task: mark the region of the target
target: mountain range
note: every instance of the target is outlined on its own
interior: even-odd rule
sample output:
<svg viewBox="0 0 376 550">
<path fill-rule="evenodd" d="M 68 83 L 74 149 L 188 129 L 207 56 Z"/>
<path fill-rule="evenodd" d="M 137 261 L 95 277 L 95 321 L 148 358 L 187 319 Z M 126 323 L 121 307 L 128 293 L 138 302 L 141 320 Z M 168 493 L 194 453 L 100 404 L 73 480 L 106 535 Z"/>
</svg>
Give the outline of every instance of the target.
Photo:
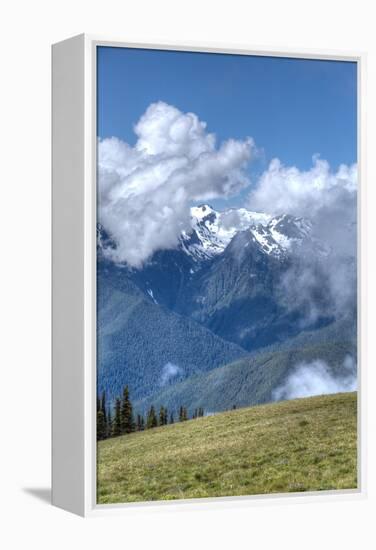
<svg viewBox="0 0 376 550">
<path fill-rule="evenodd" d="M 111 402 L 126 383 L 142 411 L 153 402 L 165 402 L 172 410 L 184 401 L 188 407 L 202 406 L 216 410 L 270 400 L 274 389 L 298 361 L 317 358 L 327 361 L 338 377 L 346 354 L 356 355 L 356 324 L 352 311 L 338 319 L 331 313 L 325 281 L 318 278 L 310 292 L 322 313 L 309 318 L 303 306 L 286 303 L 284 280 L 292 271 L 299 276 L 308 259 L 318 271 L 332 260 L 332 252 L 325 242 L 316 238 L 311 222 L 305 218 L 288 215 L 273 216 L 240 208 L 218 212 L 207 204 L 191 207 L 191 231 L 182 231 L 176 248 L 156 252 L 142 268 L 136 269 L 107 259 L 106 248 L 117 246 L 102 226 L 98 226 L 97 280 L 98 338 L 98 391 L 106 391 Z M 239 391 L 224 391 L 231 387 Z"/>
</svg>

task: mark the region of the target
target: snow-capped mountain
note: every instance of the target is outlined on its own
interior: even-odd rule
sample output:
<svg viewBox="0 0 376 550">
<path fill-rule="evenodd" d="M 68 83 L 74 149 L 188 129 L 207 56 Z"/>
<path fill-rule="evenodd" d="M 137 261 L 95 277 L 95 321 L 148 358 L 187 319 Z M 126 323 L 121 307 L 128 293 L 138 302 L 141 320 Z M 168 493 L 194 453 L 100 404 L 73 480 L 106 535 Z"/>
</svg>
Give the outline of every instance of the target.
<svg viewBox="0 0 376 550">
<path fill-rule="evenodd" d="M 284 214 L 270 219 L 266 225 L 251 226 L 250 231 L 264 252 L 268 254 L 281 255 L 299 246 L 310 237 L 312 228 L 311 223 L 307 220 Z"/>
<path fill-rule="evenodd" d="M 251 211 L 244 208 L 233 208 L 223 211 L 217 211 L 207 204 L 191 207 L 191 230 L 182 231 L 176 251 L 184 252 L 189 262 L 193 262 L 192 270 L 197 271 L 205 262 L 222 254 L 237 234 L 244 232 L 248 232 L 252 241 L 261 253 L 278 257 L 282 257 L 310 239 L 312 227 L 310 222 L 306 219 L 285 214 L 273 217 L 269 214 Z M 98 223 L 98 234 L 97 239 L 99 252 L 116 248 L 116 244 L 106 232 L 102 226 Z M 159 253 L 156 253 L 146 265 L 154 262 Z"/>
<path fill-rule="evenodd" d="M 240 208 L 219 212 L 206 204 L 191 208 L 191 229 L 182 233 L 176 247 L 158 251 L 139 269 L 111 261 L 105 251 L 116 247 L 116 243 L 102 226 L 98 225 L 98 247 L 97 280 L 98 326 L 102 336 L 98 350 L 99 364 L 103 372 L 101 379 L 108 395 L 116 395 L 126 383 L 132 384 L 134 394 L 141 398 L 160 386 L 158 382 L 164 365 L 172 363 L 181 367 L 181 378 L 204 372 L 270 346 L 275 349 L 294 338 L 303 337 L 311 344 L 312 334 L 334 323 L 326 267 L 334 259 L 326 243 L 318 242 L 310 220 L 289 215 L 272 216 Z M 341 342 L 348 337 L 340 332 L 338 337 Z M 315 316 L 311 316 L 311 302 L 316 309 Z M 279 375 L 275 368 L 267 378 Z M 120 362 L 123 366 L 121 376 L 117 375 Z M 258 373 L 253 387 L 258 388 Z"/>
<path fill-rule="evenodd" d="M 127 277 L 143 292 L 149 302 L 190 318 L 212 331 L 220 337 L 250 350 L 267 345 L 296 334 L 301 330 L 300 318 L 305 318 L 306 313 L 302 307 L 297 311 L 287 307 L 284 301 L 285 290 L 283 285 L 288 273 L 295 269 L 297 273 L 304 274 L 305 257 L 309 263 L 314 258 L 316 271 L 321 269 L 320 262 L 330 262 L 330 255 L 324 244 L 316 240 L 311 222 L 306 219 L 285 214 L 274 217 L 268 214 L 250 211 L 244 208 L 217 211 L 208 205 L 204 204 L 191 208 L 191 229 L 182 232 L 176 248 L 158 251 L 139 269 L 118 265 L 117 278 Z M 308 293 L 314 293 L 316 302 L 325 303 L 327 292 L 321 278 L 319 288 L 315 283 L 317 277 L 296 280 L 300 285 L 308 284 Z M 99 227 L 98 248 L 113 248 L 117 245 L 106 233 L 104 228 Z M 98 253 L 98 259 L 111 266 L 105 254 Z M 317 323 L 325 322 L 319 317 Z"/>
<path fill-rule="evenodd" d="M 263 253 L 280 256 L 299 245 L 310 235 L 311 225 L 309 221 L 288 215 L 273 217 L 268 214 L 250 211 L 243 208 L 227 210 L 223 212 L 219 212 L 207 205 L 200 206 L 191 208 L 192 231 L 190 233 L 183 231 L 180 246 L 196 262 L 209 259 L 223 253 L 236 234 L 243 231 L 250 231 L 252 239 Z"/>
</svg>

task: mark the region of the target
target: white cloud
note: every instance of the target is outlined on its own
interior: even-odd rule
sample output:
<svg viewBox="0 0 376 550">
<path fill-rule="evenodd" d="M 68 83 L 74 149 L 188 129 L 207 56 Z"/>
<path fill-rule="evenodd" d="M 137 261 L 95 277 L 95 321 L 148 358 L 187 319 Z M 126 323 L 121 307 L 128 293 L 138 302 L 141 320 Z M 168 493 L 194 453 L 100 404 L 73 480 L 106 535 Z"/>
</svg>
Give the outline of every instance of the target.
<svg viewBox="0 0 376 550">
<path fill-rule="evenodd" d="M 160 384 L 161 386 L 165 386 L 171 380 L 177 376 L 183 373 L 183 369 L 180 367 L 172 363 L 169 362 L 164 365 L 161 375 Z"/>
<path fill-rule="evenodd" d="M 334 172 L 327 161 L 314 156 L 312 167 L 306 171 L 301 171 L 295 167 L 286 167 L 278 159 L 274 159 L 267 170 L 262 175 L 248 198 L 248 208 L 274 214 L 289 214 L 310 219 L 312 223 L 311 241 L 291 251 L 297 256 L 290 269 L 281 277 L 280 292 L 281 303 L 290 311 L 297 311 L 305 317 L 304 321 L 308 326 L 322 317 L 332 317 L 339 318 L 353 313 L 356 306 L 356 258 L 357 214 L 357 165 L 342 165 Z M 319 253 L 318 244 L 325 247 L 326 257 Z"/>
<path fill-rule="evenodd" d="M 314 217 L 322 210 L 335 209 L 344 201 L 355 197 L 357 188 L 357 164 L 349 166 L 342 164 L 336 172 L 332 171 L 328 162 L 314 155 L 312 168 L 304 172 L 295 167 L 286 167 L 277 159 L 272 160 L 268 169 L 262 175 L 258 182 L 256 187 L 251 193 L 248 200 L 250 209 L 265 211 L 272 214 L 290 214 L 299 216 Z"/>
<path fill-rule="evenodd" d="M 291 375 L 287 378 L 286 382 L 273 391 L 273 398 L 275 401 L 287 399 L 302 398 L 317 395 L 331 394 L 356 390 L 357 384 L 355 363 L 351 357 L 347 356 L 344 361 L 343 366 L 343 373 L 341 377 L 335 377 L 325 362 L 320 360 L 316 360 L 309 363 L 303 363 L 299 364 Z"/>
<path fill-rule="evenodd" d="M 192 201 L 203 201 L 235 194 L 250 183 L 245 170 L 255 150 L 252 138 L 242 141 L 230 139 L 217 147 L 215 136 L 206 131 L 206 125 L 193 113 L 183 113 L 174 107 L 161 101 L 150 105 L 133 129 L 138 139 L 134 148 L 116 138 L 100 140 L 98 146 L 99 220 L 115 241 L 117 247 L 106 252 L 114 261 L 125 262 L 134 267 L 139 267 L 157 250 L 176 247 L 181 230 L 189 228 L 189 206 Z"/>
</svg>

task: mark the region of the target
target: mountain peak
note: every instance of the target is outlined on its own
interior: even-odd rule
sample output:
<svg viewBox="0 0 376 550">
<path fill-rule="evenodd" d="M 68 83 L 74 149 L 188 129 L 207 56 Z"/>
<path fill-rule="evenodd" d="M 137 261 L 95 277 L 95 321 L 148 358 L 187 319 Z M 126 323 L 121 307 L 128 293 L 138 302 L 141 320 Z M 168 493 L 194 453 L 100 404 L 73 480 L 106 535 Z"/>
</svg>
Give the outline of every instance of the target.
<svg viewBox="0 0 376 550">
<path fill-rule="evenodd" d="M 217 213 L 215 211 L 210 205 L 206 204 L 200 204 L 200 205 L 193 207 L 191 207 L 191 217 L 195 218 L 200 221 L 207 217 L 209 215 L 213 213 Z"/>
<path fill-rule="evenodd" d="M 307 220 L 286 214 L 282 214 L 275 217 L 264 213 L 250 211 L 245 208 L 233 208 L 223 211 L 217 211 L 207 204 L 191 207 L 192 232 L 182 234 L 182 249 L 196 261 L 209 259 L 223 252 L 238 232 L 249 231 L 262 252 L 278 256 L 282 255 L 290 249 L 292 245 L 298 244 L 310 233 L 311 227 Z"/>
<path fill-rule="evenodd" d="M 208 204 L 201 204 L 196 206 L 192 206 L 190 210 L 191 218 L 191 228 L 181 232 L 179 248 L 185 252 L 194 262 L 199 263 L 210 259 L 222 253 L 238 233 L 245 232 L 251 233 L 252 240 L 258 247 L 260 251 L 266 254 L 276 256 L 282 256 L 294 247 L 301 244 L 311 233 L 312 227 L 310 222 L 304 218 L 283 214 L 274 217 L 265 213 L 251 211 L 244 208 L 232 208 L 222 211 L 218 211 Z M 98 222 L 97 229 L 98 252 L 109 251 L 116 249 L 116 244 L 102 225 Z"/>
</svg>

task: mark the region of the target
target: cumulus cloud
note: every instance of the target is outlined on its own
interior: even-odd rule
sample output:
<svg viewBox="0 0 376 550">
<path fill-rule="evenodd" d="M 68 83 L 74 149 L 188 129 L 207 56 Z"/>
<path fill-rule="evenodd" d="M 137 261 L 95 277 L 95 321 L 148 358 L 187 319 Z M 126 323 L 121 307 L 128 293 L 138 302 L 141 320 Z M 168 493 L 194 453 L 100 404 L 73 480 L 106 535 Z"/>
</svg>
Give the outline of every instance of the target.
<svg viewBox="0 0 376 550">
<path fill-rule="evenodd" d="M 356 367 L 353 359 L 348 355 L 343 362 L 342 376 L 339 377 L 334 375 L 327 364 L 323 361 L 318 359 L 312 362 L 299 364 L 285 382 L 273 391 L 273 400 L 277 401 L 297 398 L 301 398 L 318 395 L 331 394 L 356 390 L 357 386 Z"/>
<path fill-rule="evenodd" d="M 181 230 L 188 230 L 190 226 L 189 204 L 193 201 L 204 201 L 236 194 L 250 183 L 245 168 L 256 150 L 252 138 L 242 141 L 230 139 L 217 146 L 215 135 L 206 131 L 206 124 L 193 113 L 183 113 L 176 108 L 163 102 L 150 104 L 134 128 L 137 140 L 133 147 L 116 138 L 100 140 L 98 146 L 98 174 L 99 220 L 115 242 L 117 247 L 109 247 L 105 252 L 114 262 L 124 262 L 133 267 L 140 267 L 157 250 L 176 247 Z"/>
<path fill-rule="evenodd" d="M 295 167 L 286 167 L 277 159 L 272 160 L 268 168 L 261 176 L 256 187 L 251 193 L 248 200 L 250 207 L 255 210 L 259 210 L 275 214 L 289 214 L 308 217 L 315 217 L 321 210 L 341 210 L 342 203 L 347 202 L 356 195 L 357 185 L 357 168 L 356 164 L 349 166 L 342 164 L 336 172 L 332 171 L 328 162 L 314 155 L 312 168 L 304 172 Z"/>
<path fill-rule="evenodd" d="M 183 369 L 180 367 L 172 363 L 168 362 L 164 366 L 162 370 L 160 381 L 160 386 L 164 386 L 177 376 L 183 373 Z"/>
</svg>

